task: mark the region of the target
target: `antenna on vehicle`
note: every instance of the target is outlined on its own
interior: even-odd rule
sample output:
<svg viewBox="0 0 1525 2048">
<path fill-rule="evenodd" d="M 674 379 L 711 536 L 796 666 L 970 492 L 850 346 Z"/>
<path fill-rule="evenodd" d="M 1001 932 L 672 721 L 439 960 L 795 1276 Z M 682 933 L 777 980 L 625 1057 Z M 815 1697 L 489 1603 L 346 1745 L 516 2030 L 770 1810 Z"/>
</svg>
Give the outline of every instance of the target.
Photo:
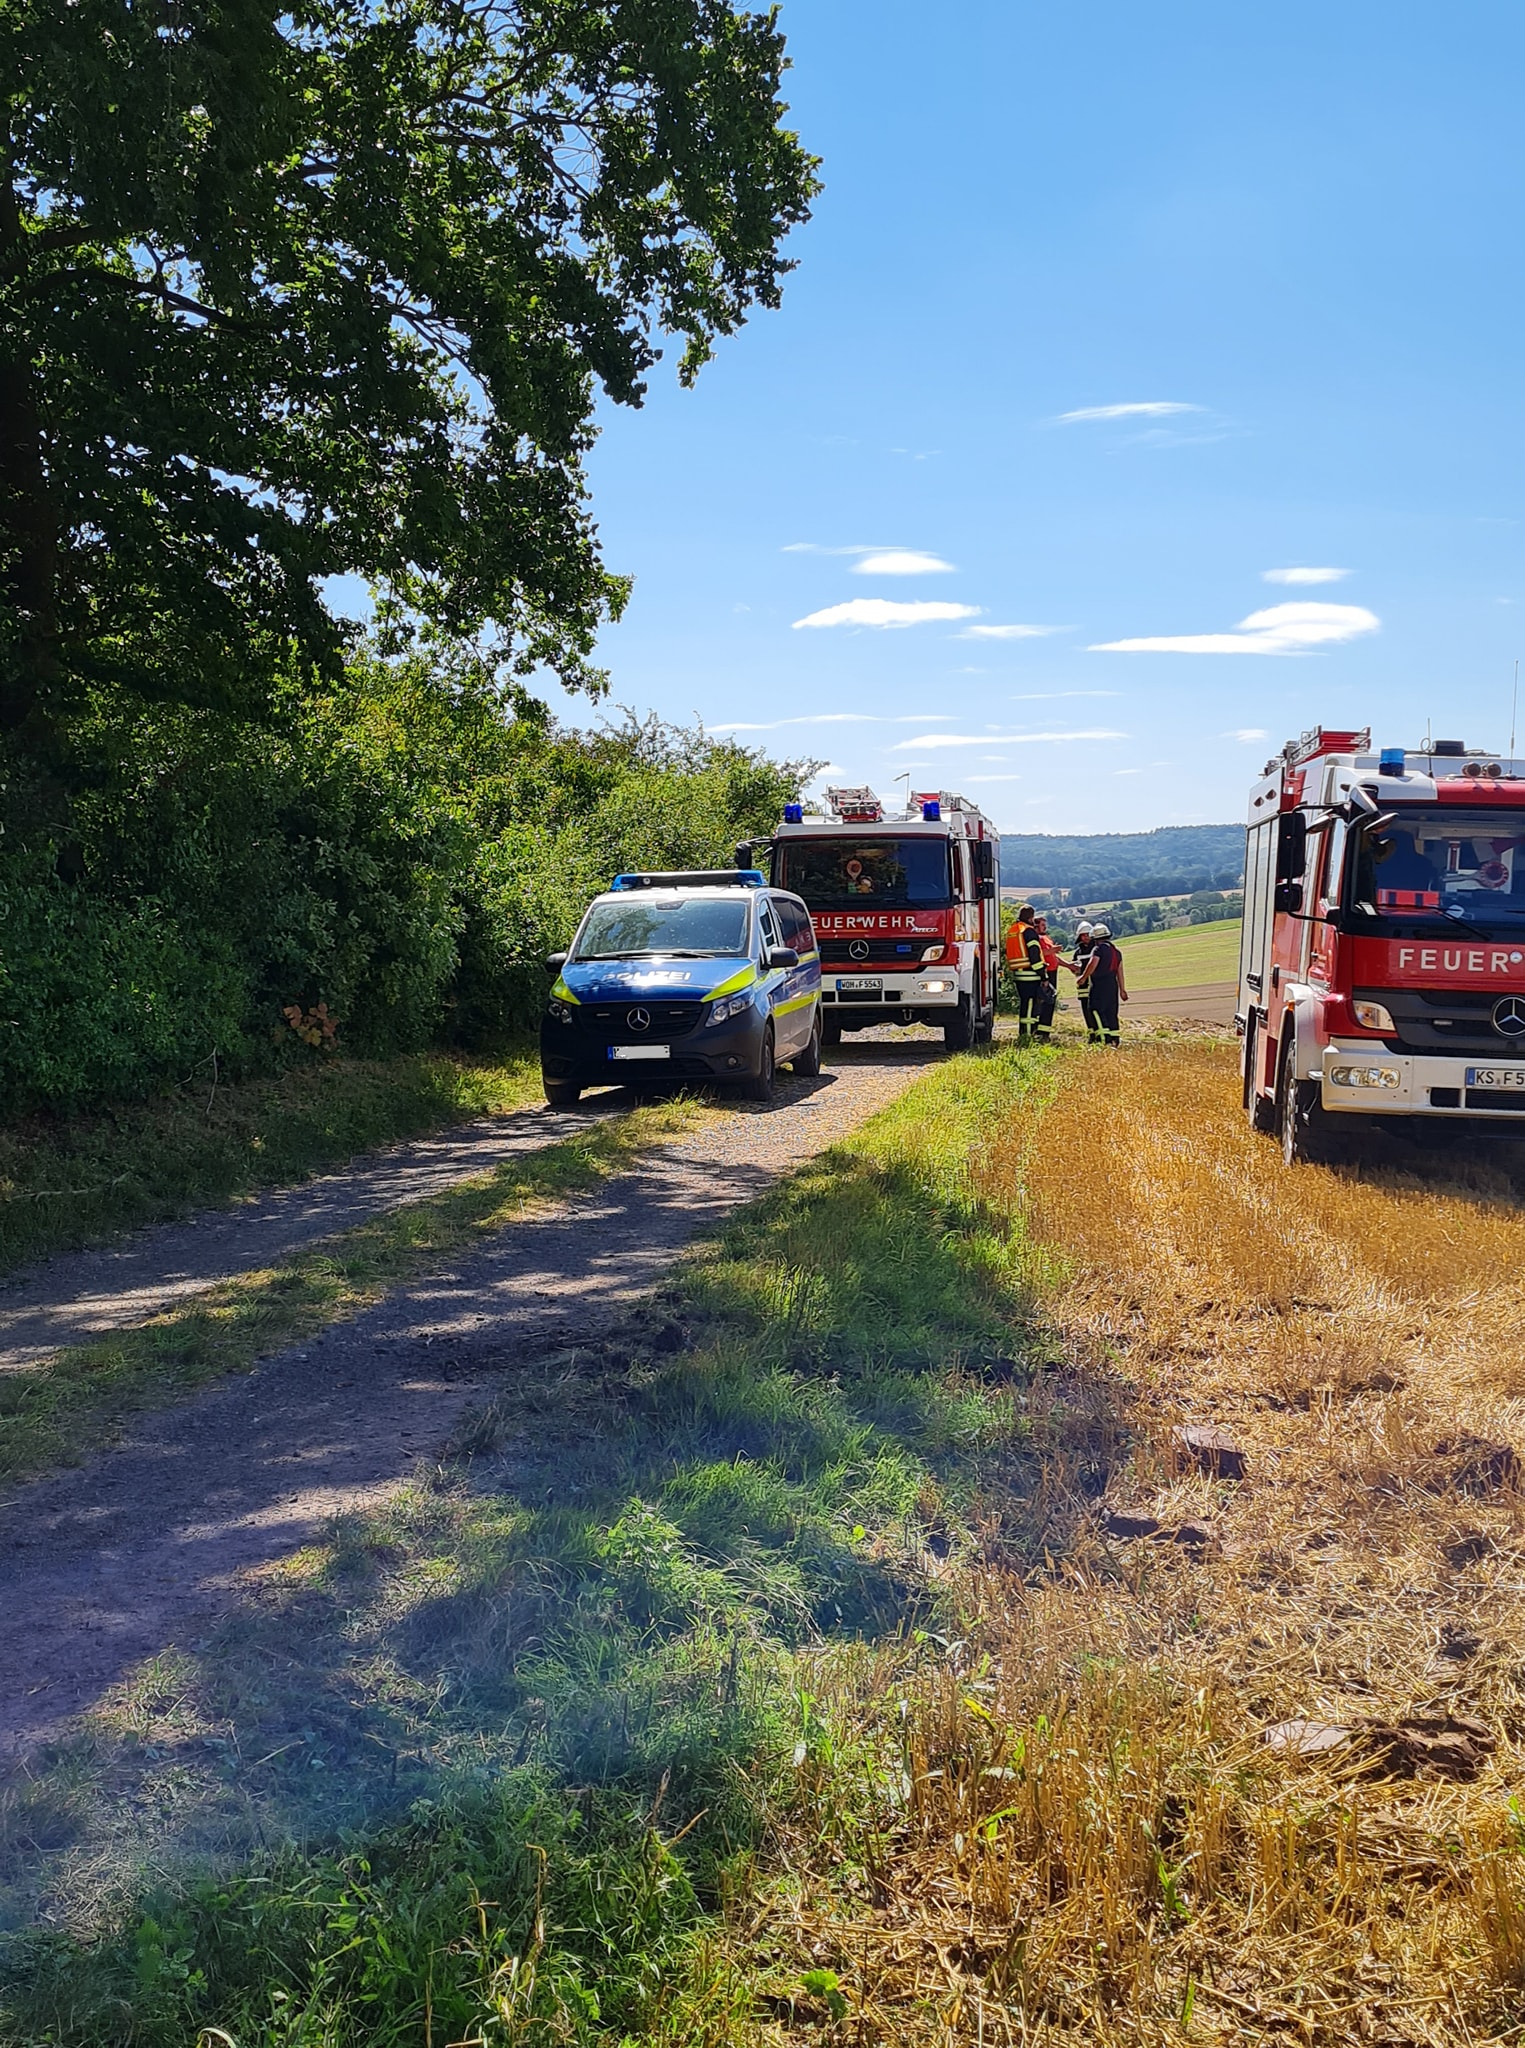
<svg viewBox="0 0 1525 2048">
<path fill-rule="evenodd" d="M 1519 669 L 1519 659 L 1516 657 L 1514 664 L 1514 674 L 1509 749 L 1511 762 L 1515 756 L 1518 697 Z"/>
</svg>

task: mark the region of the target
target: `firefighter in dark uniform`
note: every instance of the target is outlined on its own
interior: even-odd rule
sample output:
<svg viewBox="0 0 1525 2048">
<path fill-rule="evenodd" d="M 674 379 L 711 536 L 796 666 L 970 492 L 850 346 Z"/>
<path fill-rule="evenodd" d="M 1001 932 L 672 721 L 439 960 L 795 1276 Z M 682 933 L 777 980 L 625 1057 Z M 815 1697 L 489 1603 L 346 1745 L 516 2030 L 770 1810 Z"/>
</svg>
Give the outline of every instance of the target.
<svg viewBox="0 0 1525 2048">
<path fill-rule="evenodd" d="M 1120 1044 L 1119 1002 L 1127 999 L 1121 952 L 1112 942 L 1109 927 L 1098 922 L 1091 930 L 1092 949 L 1085 973 L 1084 988 L 1089 990 L 1093 1023 L 1092 1042 L 1114 1047 Z"/>
<path fill-rule="evenodd" d="M 1088 1038 L 1095 1042 L 1097 1033 L 1089 989 L 1088 970 L 1093 949 L 1092 924 L 1088 919 L 1081 919 L 1076 928 L 1073 958 L 1062 963 L 1077 976 L 1077 991 L 1083 1022 Z"/>
<path fill-rule="evenodd" d="M 1024 904 L 1018 907 L 1015 919 L 1007 934 L 1006 959 L 1016 990 L 1019 1039 L 1028 1039 L 1036 1033 L 1045 976 L 1044 958 L 1040 941 L 1034 923 L 1035 913 L 1032 904 Z"/>
</svg>

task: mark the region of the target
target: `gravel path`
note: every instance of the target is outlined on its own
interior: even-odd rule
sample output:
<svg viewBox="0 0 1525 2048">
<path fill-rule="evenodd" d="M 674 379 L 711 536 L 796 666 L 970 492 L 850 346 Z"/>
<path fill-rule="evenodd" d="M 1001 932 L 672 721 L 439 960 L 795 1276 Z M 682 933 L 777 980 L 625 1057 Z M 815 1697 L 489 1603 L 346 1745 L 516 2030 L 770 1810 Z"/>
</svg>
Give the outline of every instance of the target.
<svg viewBox="0 0 1525 2048">
<path fill-rule="evenodd" d="M 365 1154 L 340 1171 L 176 1223 L 146 1229 L 109 1246 L 61 1256 L 0 1281 L 0 1373 L 25 1368 L 59 1349 L 141 1323 L 224 1280 L 277 1263 L 305 1243 L 346 1230 L 388 1210 L 427 1197 L 524 1153 L 538 1150 L 572 1134 L 592 1115 L 616 1114 L 630 1105 L 626 1092 L 611 1090 L 590 1098 L 586 1108 L 571 1113 L 534 1109 L 484 1119 L 378 1154 Z"/>
<path fill-rule="evenodd" d="M 590 1336 L 661 1279 L 683 1248 L 777 1178 L 848 1131 L 943 1056 L 929 1036 L 848 1047 L 817 1081 L 782 1077 L 775 1105 L 742 1106 L 656 1152 L 591 1195 L 508 1229 L 457 1267 L 412 1284 L 366 1314 L 168 1411 L 143 1419 L 119 1448 L 23 1489 L 0 1509 L 0 1553 L 7 1593 L 0 1619 L 0 1761 L 9 1764 L 63 1729 L 146 1657 L 199 1635 L 237 1600 L 239 1580 L 313 1540 L 331 1514 L 384 1496 L 442 1444 L 466 1406 L 484 1395 L 493 1379 L 554 1343 Z"/>
</svg>

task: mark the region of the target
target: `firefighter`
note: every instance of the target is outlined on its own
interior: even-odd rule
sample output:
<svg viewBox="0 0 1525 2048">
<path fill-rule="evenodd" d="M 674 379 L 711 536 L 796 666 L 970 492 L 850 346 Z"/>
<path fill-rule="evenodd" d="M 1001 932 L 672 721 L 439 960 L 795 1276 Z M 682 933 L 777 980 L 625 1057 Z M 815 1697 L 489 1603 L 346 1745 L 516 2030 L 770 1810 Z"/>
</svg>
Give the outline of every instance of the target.
<svg viewBox="0 0 1525 2048">
<path fill-rule="evenodd" d="M 1019 1038 L 1025 1040 L 1034 1035 L 1037 1025 L 1044 979 L 1044 955 L 1034 923 L 1035 911 L 1031 903 L 1020 905 L 1006 938 L 1006 961 L 1016 989 Z"/>
<path fill-rule="evenodd" d="M 1035 1036 L 1039 1042 L 1047 1043 L 1051 1041 L 1052 1028 L 1058 1002 L 1058 969 L 1061 961 L 1058 949 L 1048 933 L 1046 917 L 1038 914 L 1033 921 L 1044 963 L 1044 978 L 1039 1004 Z"/>
<path fill-rule="evenodd" d="M 1119 1002 L 1128 1000 L 1121 952 L 1111 941 L 1110 929 L 1103 922 L 1092 926 L 1090 936 L 1092 949 L 1085 971 L 1085 987 L 1089 989 L 1092 1019 L 1091 1042 L 1116 1048 L 1120 1043 Z"/>
<path fill-rule="evenodd" d="M 1089 987 L 1088 970 L 1093 948 L 1093 926 L 1090 920 L 1082 918 L 1076 928 L 1073 958 L 1062 962 L 1066 968 L 1077 976 L 1077 993 L 1083 1021 L 1088 1038 L 1095 1042 L 1097 1034 Z"/>
</svg>

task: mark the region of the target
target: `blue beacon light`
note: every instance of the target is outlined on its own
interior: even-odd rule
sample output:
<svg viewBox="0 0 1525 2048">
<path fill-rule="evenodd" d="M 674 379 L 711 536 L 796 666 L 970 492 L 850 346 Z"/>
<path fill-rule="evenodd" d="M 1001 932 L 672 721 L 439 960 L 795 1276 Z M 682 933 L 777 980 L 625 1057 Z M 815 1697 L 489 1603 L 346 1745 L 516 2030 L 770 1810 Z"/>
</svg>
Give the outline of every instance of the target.
<svg viewBox="0 0 1525 2048">
<path fill-rule="evenodd" d="M 1379 755 L 1379 768 L 1381 772 L 1397 775 L 1402 775 L 1405 771 L 1405 749 L 1400 748 L 1383 748 Z"/>
<path fill-rule="evenodd" d="M 940 802 L 936 799 L 930 799 L 923 802 L 922 807 L 922 819 L 927 822 L 939 822 L 941 817 Z"/>
<path fill-rule="evenodd" d="M 784 805 L 783 820 L 785 824 L 801 824 L 803 819 L 803 808 L 801 803 L 795 802 Z"/>
</svg>

